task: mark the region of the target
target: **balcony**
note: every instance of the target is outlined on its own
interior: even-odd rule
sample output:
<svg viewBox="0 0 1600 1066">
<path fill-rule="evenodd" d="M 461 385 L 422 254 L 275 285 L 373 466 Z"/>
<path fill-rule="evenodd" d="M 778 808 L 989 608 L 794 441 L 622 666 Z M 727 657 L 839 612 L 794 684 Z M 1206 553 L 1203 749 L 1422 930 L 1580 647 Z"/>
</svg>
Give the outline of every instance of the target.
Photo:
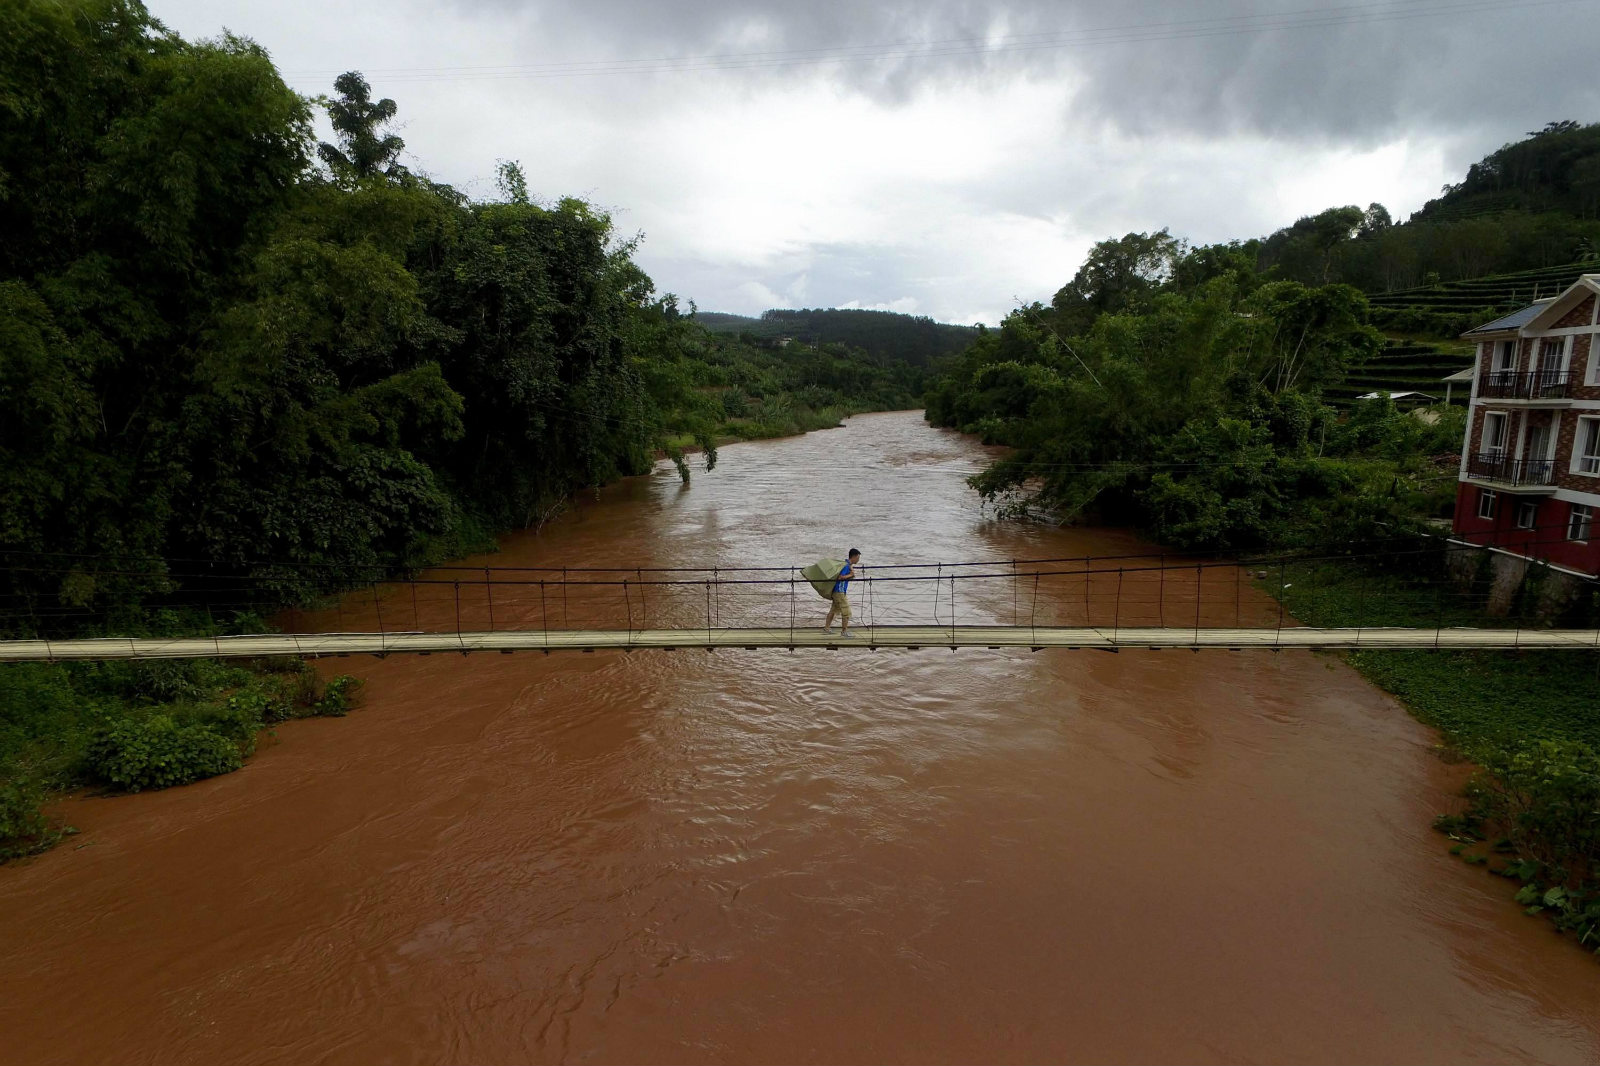
<svg viewBox="0 0 1600 1066">
<path fill-rule="evenodd" d="M 1573 382 L 1571 373 L 1546 370 L 1532 372 L 1498 371 L 1483 374 L 1479 386 L 1478 398 L 1488 400 L 1514 400 L 1557 403 L 1571 399 Z"/>
<path fill-rule="evenodd" d="M 1530 493 L 1549 493 L 1555 490 L 1556 463 L 1550 459 L 1516 460 L 1501 452 L 1488 452 L 1469 455 L 1467 465 L 1467 477 L 1472 480 L 1486 482 L 1506 491 Z"/>
</svg>

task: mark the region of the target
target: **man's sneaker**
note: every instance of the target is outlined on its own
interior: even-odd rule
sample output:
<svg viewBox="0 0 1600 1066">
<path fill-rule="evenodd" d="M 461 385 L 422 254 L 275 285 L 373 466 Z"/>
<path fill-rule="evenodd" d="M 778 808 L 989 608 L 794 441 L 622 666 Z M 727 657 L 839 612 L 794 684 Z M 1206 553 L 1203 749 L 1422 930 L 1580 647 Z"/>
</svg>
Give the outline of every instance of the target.
<svg viewBox="0 0 1600 1066">
<path fill-rule="evenodd" d="M 832 628 L 824 626 L 821 632 L 825 635 L 832 635 Z"/>
<path fill-rule="evenodd" d="M 845 639 L 859 639 L 857 634 L 852 633 L 848 632 L 841 632 L 841 637 Z"/>
</svg>

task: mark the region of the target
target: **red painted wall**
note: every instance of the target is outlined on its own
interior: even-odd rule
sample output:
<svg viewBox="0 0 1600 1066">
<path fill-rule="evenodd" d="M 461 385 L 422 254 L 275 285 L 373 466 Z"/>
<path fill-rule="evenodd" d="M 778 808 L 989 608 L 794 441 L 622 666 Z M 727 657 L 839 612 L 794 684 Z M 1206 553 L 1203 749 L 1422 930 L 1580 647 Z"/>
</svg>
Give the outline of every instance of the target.
<svg viewBox="0 0 1600 1066">
<path fill-rule="evenodd" d="M 1547 498 L 1499 493 L 1496 515 L 1491 521 L 1477 517 L 1480 489 L 1478 484 L 1461 482 L 1458 489 L 1453 526 L 1455 534 L 1462 539 L 1548 561 L 1552 564 L 1593 575 L 1600 575 L 1600 508 L 1596 512 L 1590 540 L 1585 544 L 1566 540 L 1570 506 L 1567 502 Z M 1538 503 L 1534 530 L 1515 529 L 1516 504 L 1520 499 Z"/>
</svg>

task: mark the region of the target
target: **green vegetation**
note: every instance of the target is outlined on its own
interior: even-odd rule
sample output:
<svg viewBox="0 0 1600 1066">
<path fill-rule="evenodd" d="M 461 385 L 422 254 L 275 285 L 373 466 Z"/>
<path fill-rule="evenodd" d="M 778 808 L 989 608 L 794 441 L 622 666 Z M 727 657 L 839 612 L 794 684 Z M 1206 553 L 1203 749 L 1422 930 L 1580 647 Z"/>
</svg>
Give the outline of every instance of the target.
<svg viewBox="0 0 1600 1066">
<path fill-rule="evenodd" d="M 1263 280 L 1233 245 L 1190 250 L 1162 233 L 1102 242 L 1049 308 L 1037 304 L 1018 310 L 952 362 L 927 396 L 928 418 L 1016 449 L 973 481 L 1002 514 L 1044 514 L 1063 521 L 1088 518 L 1138 525 L 1166 544 L 1193 549 L 1305 548 L 1369 538 L 1444 510 L 1450 497 L 1426 489 L 1436 480 L 1442 493 L 1453 492 L 1431 457 L 1457 453 L 1463 426 L 1459 409 L 1438 407 L 1419 418 L 1398 412 L 1387 399 L 1359 402 L 1343 418 L 1323 400 L 1324 390 L 1341 384 L 1352 365 L 1369 364 L 1384 352 L 1383 338 L 1367 324 L 1367 301 L 1349 286 L 1307 287 L 1296 282 Z"/>
<path fill-rule="evenodd" d="M 1600 955 L 1600 656 L 1593 652 L 1488 653 L 1359 651 L 1347 658 L 1368 679 L 1401 699 L 1418 719 L 1438 729 L 1452 748 L 1480 767 L 1465 791 L 1469 805 L 1463 813 L 1441 816 L 1436 825 L 1458 843 L 1451 851 L 1521 884 L 1515 898 L 1532 914 L 1542 914 Z M 1510 618 L 1492 619 L 1483 614 L 1483 582 L 1464 588 L 1444 582 L 1437 554 L 1409 557 L 1405 566 L 1322 561 L 1288 566 L 1282 598 L 1295 617 L 1313 626 L 1538 624 L 1534 606 L 1541 580 L 1537 572 L 1521 588 Z M 1600 622 L 1600 589 L 1591 589 L 1585 598 L 1567 606 L 1566 624 L 1593 626 Z M 1277 593 L 1279 577 L 1273 574 L 1269 589 Z"/>
<path fill-rule="evenodd" d="M 578 199 L 536 202 L 515 162 L 499 167 L 500 200 L 482 203 L 410 171 L 399 159 L 405 143 L 388 128 L 399 110 L 353 71 L 338 78 L 327 108 L 337 138 L 318 145 L 311 130 L 312 103 L 287 88 L 260 47 L 236 37 L 189 43 L 159 26 L 136 0 L 21 0 L 0 12 L 0 327 L 0 545 L 11 561 L 0 580 L 0 626 L 14 631 L 74 627 L 129 605 L 194 602 L 168 560 L 202 560 L 216 579 L 276 587 L 286 602 L 424 563 L 484 542 L 487 532 L 536 524 L 578 489 L 647 470 L 660 453 L 679 459 L 690 444 L 712 465 L 718 437 L 771 434 L 835 421 L 840 413 L 913 401 L 923 382 L 902 359 L 831 342 L 780 353 L 708 333 L 643 274 L 606 216 Z M 34 566 L 33 558 L 122 558 L 118 568 Z"/>
<path fill-rule="evenodd" d="M 1465 412 L 1444 404 L 1402 413 L 1388 399 L 1357 400 L 1366 391 L 1442 391 L 1441 378 L 1470 364 L 1470 352 L 1453 335 L 1575 280 L 1596 247 L 1600 226 L 1583 175 L 1600 172 L 1600 127 L 1557 124 L 1502 150 L 1408 224 L 1394 225 L 1383 208 L 1332 208 L 1263 239 L 1193 247 L 1164 230 L 1103 241 L 1049 303 L 1022 307 L 943 366 L 927 397 L 928 418 L 1014 449 L 972 481 L 1000 514 L 1130 524 L 1179 549 L 1312 553 L 1326 561 L 1293 565 L 1266 584 L 1302 622 L 1322 625 L 1549 624 L 1535 577 L 1522 588 L 1509 620 L 1488 615 L 1484 582 L 1457 590 L 1446 576 L 1428 521 L 1452 514 Z M 1482 768 L 1469 791 L 1469 811 L 1442 823 L 1472 858 L 1524 883 L 1518 899 L 1589 944 L 1600 938 L 1600 681 L 1595 653 L 1486 654 L 1361 651 L 1349 659 Z M 1595 625 L 1600 607 L 1594 590 L 1565 608 L 1569 624 Z M 1338 554 L 1387 541 L 1388 565 Z"/>
<path fill-rule="evenodd" d="M 709 312 L 696 312 L 696 321 L 713 332 L 738 335 L 756 343 L 788 338 L 810 345 L 838 344 L 860 349 L 872 357 L 925 365 L 942 356 L 953 354 L 968 346 L 977 335 L 977 327 L 939 323 L 927 317 L 858 309 L 820 309 L 786 310 L 775 309 L 764 312 L 760 318 Z"/>
<path fill-rule="evenodd" d="M 1411 292 L 1386 308 L 1448 316 L 1469 316 L 1503 306 L 1536 290 L 1547 296 L 1597 258 L 1600 239 L 1600 126 L 1555 121 L 1521 141 L 1506 145 L 1471 167 L 1462 183 L 1451 185 L 1403 224 L 1395 224 L 1383 205 L 1331 207 L 1253 243 L 1259 270 L 1307 284 L 1346 283 L 1371 293 Z M 1492 275 L 1506 276 L 1503 283 L 1481 289 L 1438 286 Z M 1393 329 L 1412 329 L 1394 322 Z"/>
<path fill-rule="evenodd" d="M 260 46 L 234 36 L 190 43 L 160 25 L 137 0 L 18 0 L 0 9 L 0 352 L 0 634 L 213 632 L 212 605 L 259 630 L 268 612 L 492 544 L 493 532 L 540 523 L 577 490 L 647 470 L 665 454 L 688 480 L 690 448 L 711 468 L 719 441 L 830 426 L 850 412 L 916 403 L 931 325 L 917 319 L 859 333 L 896 350 L 867 353 L 844 334 L 781 348 L 710 333 L 654 287 L 604 213 L 577 199 L 535 200 L 517 163 L 499 166 L 497 199 L 480 202 L 407 168 L 392 124 L 401 110 L 354 71 L 336 78 L 333 98 L 313 102 L 288 89 Z M 0 668 L 0 840 L 12 851 L 47 839 L 37 801 L 51 790 L 89 783 L 148 789 L 227 771 L 247 755 L 259 723 L 308 705 L 278 692 L 279 672 L 200 672 L 160 699 L 145 690 L 157 674 L 84 667 Z M 349 694 L 336 684 L 315 712 L 342 714 Z M 325 107 L 335 138 L 316 142 L 313 108 Z"/>
<path fill-rule="evenodd" d="M 926 373 L 903 360 L 874 356 L 832 342 L 814 348 L 794 340 L 786 345 L 751 343 L 749 339 L 709 335 L 699 338 L 690 375 L 691 384 L 709 403 L 715 423 L 713 432 L 721 439 L 756 439 L 783 436 L 837 425 L 841 417 L 867 410 L 905 409 L 919 406 Z"/>
<path fill-rule="evenodd" d="M 1451 744 L 1472 755 L 1537 739 L 1582 742 L 1600 749 L 1600 692 L 1595 691 L 1600 659 L 1592 652 L 1505 653 L 1495 652 L 1358 651 L 1347 657 L 1364 675 L 1406 702 L 1420 720 L 1439 729 Z M 1290 615 L 1313 626 L 1530 627 L 1548 624 L 1537 605 L 1540 583 L 1537 571 L 1521 586 L 1509 614 L 1497 618 L 1486 613 L 1488 573 L 1465 586 L 1445 580 L 1439 548 L 1429 544 L 1420 551 L 1409 547 L 1396 557 L 1289 563 L 1282 576 L 1287 585 L 1281 597 Z M 1568 605 L 1558 623 L 1580 627 L 1600 621 L 1600 589 L 1593 589 L 1586 598 Z M 1274 571 L 1265 587 L 1276 594 L 1279 575 Z"/>
<path fill-rule="evenodd" d="M 1600 263 L 1588 262 L 1494 275 L 1374 294 L 1370 297 L 1373 324 L 1389 332 L 1417 336 L 1454 337 L 1534 301 L 1556 295 L 1577 280 L 1580 275 L 1600 268 Z"/>
<path fill-rule="evenodd" d="M 1340 383 L 1327 385 L 1323 390 L 1324 401 L 1337 408 L 1347 408 L 1361 396 L 1376 391 L 1389 393 L 1415 391 L 1443 399 L 1447 390 L 1442 378 L 1472 366 L 1472 352 L 1468 346 L 1458 345 L 1452 350 L 1438 344 L 1424 344 L 1391 340 L 1381 349 L 1350 362 Z M 1451 394 L 1450 403 L 1465 406 L 1470 394 L 1470 384 L 1457 384 Z"/>
<path fill-rule="evenodd" d="M 53 844 L 63 831 L 43 819 L 38 806 L 51 794 L 81 786 L 133 791 L 179 785 L 237 769 L 254 750 L 260 730 L 289 719 L 347 713 L 360 682 L 343 675 L 320 687 L 310 667 L 297 661 L 257 663 L 247 667 L 206 660 L 64 664 L 13 664 L 0 671 L 0 824 L 0 860 L 28 854 Z"/>
<path fill-rule="evenodd" d="M 1600 249 L 1600 183 L 1600 127 L 1557 122 L 1489 156 L 1409 222 L 1396 225 L 1382 206 L 1330 208 L 1264 238 L 1195 247 L 1163 230 L 1101 241 L 1049 304 L 1022 307 L 943 366 L 926 399 L 930 419 L 1016 449 L 974 482 L 1001 513 L 1128 522 L 1179 548 L 1235 549 L 1312 548 L 1419 527 L 1419 520 L 1448 515 L 1449 457 L 1459 452 L 1462 415 L 1441 406 L 1402 417 L 1383 401 L 1357 401 L 1366 392 L 1444 392 L 1442 378 L 1471 364 L 1467 347 L 1447 338 L 1571 282 Z"/>
</svg>

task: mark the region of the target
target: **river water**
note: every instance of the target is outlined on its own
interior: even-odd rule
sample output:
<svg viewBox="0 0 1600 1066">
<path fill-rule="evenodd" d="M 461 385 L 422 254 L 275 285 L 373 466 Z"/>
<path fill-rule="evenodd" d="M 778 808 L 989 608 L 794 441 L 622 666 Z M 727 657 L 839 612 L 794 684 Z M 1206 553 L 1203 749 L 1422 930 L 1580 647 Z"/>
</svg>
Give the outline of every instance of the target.
<svg viewBox="0 0 1600 1066">
<path fill-rule="evenodd" d="M 335 661 L 367 681 L 362 708 L 345 719 L 288 723 L 241 772 L 164 793 L 68 800 L 57 813 L 84 831 L 41 858 L 0 869 L 0 1062 L 485 1063 L 584 1061 L 1596 1061 L 1600 1056 L 1600 969 L 1509 903 L 1509 885 L 1451 858 L 1429 825 L 1461 778 L 1431 753 L 1434 737 L 1335 658 L 1308 653 L 859 649 L 400 657 Z M 669 469 L 608 488 L 538 534 L 512 536 L 479 566 L 787 566 L 858 545 L 872 563 L 1127 554 L 1147 549 L 1125 534 L 986 522 L 963 478 L 986 457 L 981 447 L 899 412 L 853 418 L 845 429 L 726 448 L 717 469 L 683 490 Z M 1246 584 L 1234 612 L 1264 610 Z M 800 622 L 815 624 L 824 604 L 811 596 Z M 1005 597 L 967 610 L 1005 614 Z"/>
</svg>

